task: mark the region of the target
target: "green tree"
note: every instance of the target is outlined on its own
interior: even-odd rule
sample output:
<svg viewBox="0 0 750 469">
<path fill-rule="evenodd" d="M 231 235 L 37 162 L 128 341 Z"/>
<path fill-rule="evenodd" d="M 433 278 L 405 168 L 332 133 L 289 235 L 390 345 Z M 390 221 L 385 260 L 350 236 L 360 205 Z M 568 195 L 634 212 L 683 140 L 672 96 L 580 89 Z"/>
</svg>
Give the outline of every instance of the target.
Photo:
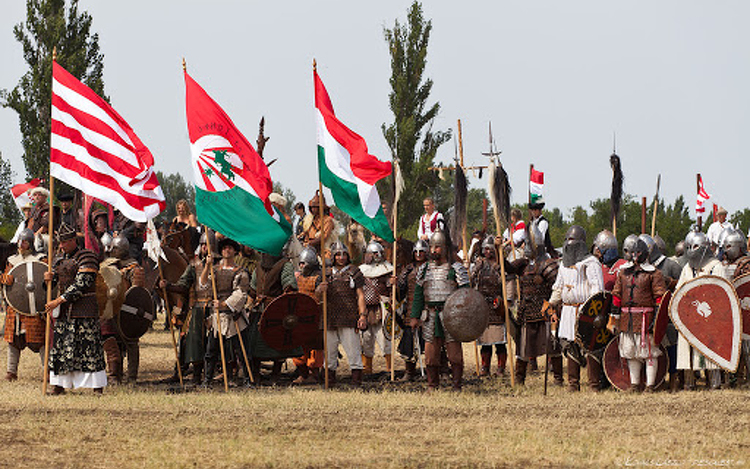
<svg viewBox="0 0 750 469">
<path fill-rule="evenodd" d="M 416 220 L 422 212 L 422 200 L 427 196 L 436 196 L 435 189 L 438 184 L 438 176 L 427 168 L 434 166 L 434 158 L 439 147 L 451 138 L 451 131 L 433 130 L 433 123 L 441 108 L 438 101 L 431 105 L 427 103 L 433 84 L 432 80 L 424 76 L 427 60 L 427 49 L 432 28 L 432 22 L 424 19 L 421 3 L 414 1 L 408 11 L 407 22 L 403 24 L 397 20 L 391 29 L 384 29 L 385 40 L 388 44 L 391 58 L 391 68 L 389 104 L 395 120 L 390 124 L 382 124 L 382 131 L 392 154 L 398 159 L 406 186 L 399 200 L 399 232 L 410 238 L 414 237 L 412 229 Z M 390 182 L 379 183 L 380 194 L 388 194 L 387 200 L 392 200 L 392 177 Z"/>
<path fill-rule="evenodd" d="M 103 78 L 103 57 L 98 44 L 98 34 L 91 34 L 92 17 L 87 13 L 78 11 L 78 0 L 73 0 L 66 10 L 66 0 L 27 0 L 27 21 L 14 26 L 14 36 L 22 46 L 24 58 L 29 68 L 12 91 L 0 90 L 0 104 L 14 110 L 18 113 L 24 151 L 22 156 L 28 178 L 47 177 L 49 170 L 49 157 L 52 67 L 53 48 L 57 50 L 57 62 L 73 75 L 105 99 Z"/>
<path fill-rule="evenodd" d="M 171 221 L 176 214 L 176 204 L 179 200 L 183 199 L 187 200 L 193 213 L 195 213 L 195 190 L 193 185 L 187 182 L 179 173 L 175 173 L 166 175 L 160 171 L 156 172 L 159 181 L 166 200 L 166 208 L 160 215 L 163 220 Z"/>
<path fill-rule="evenodd" d="M 743 231 L 747 235 L 750 228 L 750 209 L 746 208 L 742 210 L 733 213 L 729 220 L 733 225 L 736 228 Z"/>
<path fill-rule="evenodd" d="M 13 185 L 14 175 L 9 162 L 2 157 L 2 153 L 0 153 L 0 213 L 2 224 L 0 227 L 0 235 L 7 240 L 12 237 L 21 219 L 21 214 L 18 209 L 12 196 L 11 189 Z"/>
</svg>

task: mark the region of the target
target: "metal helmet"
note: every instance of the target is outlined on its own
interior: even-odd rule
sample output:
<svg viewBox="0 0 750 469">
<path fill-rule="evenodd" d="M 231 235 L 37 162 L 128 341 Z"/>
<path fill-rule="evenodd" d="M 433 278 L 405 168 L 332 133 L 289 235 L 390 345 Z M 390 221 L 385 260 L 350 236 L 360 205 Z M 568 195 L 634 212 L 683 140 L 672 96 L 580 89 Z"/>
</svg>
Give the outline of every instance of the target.
<svg viewBox="0 0 750 469">
<path fill-rule="evenodd" d="M 339 241 L 337 241 L 332 244 L 330 248 L 332 257 L 334 261 L 336 256 L 343 253 L 347 255 L 347 261 L 350 262 L 350 256 L 349 252 L 347 248 L 344 244 Z"/>
<path fill-rule="evenodd" d="M 724 251 L 724 254 L 729 262 L 734 262 L 739 258 L 747 254 L 747 240 L 742 231 L 736 230 L 731 230 L 731 232 L 727 233 L 723 240 L 722 246 Z"/>
<path fill-rule="evenodd" d="M 688 260 L 688 264 L 694 269 L 699 269 L 705 266 L 708 262 L 714 258 L 712 251 L 710 249 L 710 242 L 705 233 L 698 231 L 690 231 L 685 238 L 685 246 L 686 256 Z"/>
<path fill-rule="evenodd" d="M 675 244 L 675 257 L 681 257 L 685 255 L 685 240 L 681 240 Z"/>
<path fill-rule="evenodd" d="M 19 247 L 23 241 L 27 241 L 29 246 L 27 249 L 33 253 L 36 251 L 35 246 L 35 235 L 33 231 L 28 228 L 24 228 L 19 235 L 17 243 Z"/>
<path fill-rule="evenodd" d="M 717 247 L 722 250 L 724 243 L 725 238 L 735 231 L 735 230 L 732 226 L 728 226 L 721 231 L 718 237 Z"/>
<path fill-rule="evenodd" d="M 623 243 L 623 255 L 625 260 L 635 263 L 641 264 L 647 260 L 649 255 L 649 251 L 648 246 L 642 237 L 632 234 L 626 237 Z"/>
<path fill-rule="evenodd" d="M 384 258 L 384 254 L 385 252 L 383 246 L 379 243 L 377 241 L 371 240 L 368 244 L 366 248 L 366 253 L 371 254 L 371 258 L 370 263 L 378 263 L 383 262 Z"/>
<path fill-rule="evenodd" d="M 130 244 L 126 237 L 120 236 L 114 237 L 111 242 L 110 251 L 111 256 L 122 260 L 129 257 Z"/>
<path fill-rule="evenodd" d="M 648 249 L 648 261 L 653 264 L 661 257 L 662 253 L 656 244 L 655 240 L 649 235 L 644 233 L 644 234 L 639 235 L 639 238 L 644 241 Z"/>
<path fill-rule="evenodd" d="M 113 238 L 110 233 L 106 232 L 101 236 L 100 240 L 104 249 L 104 253 L 109 253 L 112 247 L 113 239 Z"/>
<path fill-rule="evenodd" d="M 207 228 L 201 235 L 199 242 L 200 245 L 206 245 L 210 241 L 211 252 L 215 254 L 218 252 L 218 246 L 215 231 Z"/>
<path fill-rule="evenodd" d="M 606 264 L 618 258 L 619 254 L 617 240 L 614 234 L 608 230 L 603 230 L 596 235 L 593 243 L 593 247 L 598 250 L 601 256 L 600 261 Z"/>
<path fill-rule="evenodd" d="M 666 255 L 666 244 L 663 238 L 661 237 L 657 234 L 656 233 L 653 237 L 654 241 L 659 249 L 661 253 L 661 254 Z"/>
<path fill-rule="evenodd" d="M 562 251 L 563 251 L 562 262 L 565 267 L 570 267 L 581 261 L 589 254 L 586 245 L 586 236 L 585 229 L 578 225 L 573 225 L 567 230 L 563 244 Z"/>
<path fill-rule="evenodd" d="M 299 263 L 304 265 L 302 269 L 303 275 L 309 275 L 318 265 L 318 260 L 317 251 L 312 247 L 309 246 L 304 248 L 300 251 L 299 258 Z"/>
<path fill-rule="evenodd" d="M 441 251 L 440 255 L 436 257 L 448 258 L 449 241 L 446 233 L 441 230 L 436 230 L 430 238 L 430 248 L 440 247 Z"/>
<path fill-rule="evenodd" d="M 495 237 L 491 235 L 487 235 L 484 239 L 481 244 L 482 254 L 491 259 L 495 259 Z M 485 249 L 489 249 L 489 256 L 485 255 Z"/>
<path fill-rule="evenodd" d="M 413 254 L 420 252 L 428 253 L 429 249 L 429 243 L 423 239 L 419 239 L 414 245 L 412 251 Z"/>
</svg>

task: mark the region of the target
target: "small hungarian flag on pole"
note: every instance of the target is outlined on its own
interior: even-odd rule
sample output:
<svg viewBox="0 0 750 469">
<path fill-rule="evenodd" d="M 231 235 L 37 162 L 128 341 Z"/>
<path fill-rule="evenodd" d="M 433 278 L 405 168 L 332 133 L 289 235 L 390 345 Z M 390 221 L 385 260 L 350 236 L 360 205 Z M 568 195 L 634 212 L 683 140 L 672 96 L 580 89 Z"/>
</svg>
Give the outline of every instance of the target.
<svg viewBox="0 0 750 469">
<path fill-rule="evenodd" d="M 195 183 L 197 216 L 201 223 L 246 246 L 273 255 L 280 255 L 283 247 L 291 235 L 291 225 L 273 207 L 269 200 L 272 189 L 272 183 L 267 166 L 249 142 L 224 111 L 185 71 L 187 121 Z"/>
<path fill-rule="evenodd" d="M 531 204 L 535 204 L 543 202 L 544 174 L 544 173 L 536 170 L 532 167 L 530 171 L 529 194 L 529 201 Z"/>
<path fill-rule="evenodd" d="M 51 140 L 50 168 L 51 176 L 68 184 L 115 207 L 127 218 L 139 222 L 144 222 L 158 215 L 166 207 L 165 198 L 153 168 L 153 156 L 124 119 L 103 99 L 58 64 L 53 62 Z"/>
<path fill-rule="evenodd" d="M 330 189 L 336 206 L 370 231 L 388 242 L 393 242 L 393 234 L 382 208 L 375 183 L 392 173 L 391 162 L 384 162 L 369 153 L 365 140 L 347 127 L 336 118 L 330 98 L 316 71 L 314 71 L 315 106 L 316 110 L 319 177 L 323 185 Z"/>
<path fill-rule="evenodd" d="M 703 183 L 702 178 L 699 174 L 698 178 L 698 187 L 696 205 L 696 214 L 701 215 L 705 213 L 705 202 L 709 200 L 711 196 L 705 189 Z"/>
</svg>

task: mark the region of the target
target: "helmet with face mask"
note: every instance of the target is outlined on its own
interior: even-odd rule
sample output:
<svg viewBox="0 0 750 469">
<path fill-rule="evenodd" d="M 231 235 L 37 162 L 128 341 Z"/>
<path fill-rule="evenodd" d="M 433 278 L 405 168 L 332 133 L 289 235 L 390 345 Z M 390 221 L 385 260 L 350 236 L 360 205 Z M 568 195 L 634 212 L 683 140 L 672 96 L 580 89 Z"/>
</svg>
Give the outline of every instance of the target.
<svg viewBox="0 0 750 469">
<path fill-rule="evenodd" d="M 666 255 L 666 244 L 663 238 L 657 234 L 653 236 L 654 241 L 659 250 L 662 255 Z"/>
<path fill-rule="evenodd" d="M 300 264 L 303 264 L 302 274 L 306 276 L 311 274 L 318 265 L 318 259 L 316 250 L 312 247 L 307 247 L 303 248 L 299 255 L 299 260 Z"/>
<path fill-rule="evenodd" d="M 639 239 L 643 240 L 646 245 L 648 249 L 648 261 L 653 264 L 661 257 L 662 253 L 655 241 L 650 235 L 646 234 L 639 235 Z"/>
<path fill-rule="evenodd" d="M 370 254 L 370 263 L 380 263 L 384 261 L 384 249 L 382 245 L 376 241 L 370 241 L 366 248 L 366 252 Z"/>
<path fill-rule="evenodd" d="M 567 230 L 563 244 L 562 251 L 562 262 L 565 267 L 571 267 L 585 258 L 588 254 L 588 250 L 586 244 L 586 236 L 585 229 L 578 225 L 573 225 Z"/>
<path fill-rule="evenodd" d="M 623 255 L 625 260 L 639 264 L 645 263 L 648 258 L 649 253 L 648 246 L 644 240 L 637 235 L 631 234 L 624 239 L 623 246 Z"/>
<path fill-rule="evenodd" d="M 429 246 L 428 242 L 422 239 L 419 239 L 414 245 L 412 250 L 412 254 L 414 255 L 419 252 L 423 252 L 426 256 L 429 251 Z"/>
<path fill-rule="evenodd" d="M 601 262 L 606 264 L 618 258 L 618 243 L 616 238 L 612 232 L 608 230 L 603 230 L 596 235 L 592 246 L 599 251 L 601 255 Z"/>
<path fill-rule="evenodd" d="M 688 263 L 692 268 L 697 270 L 702 268 L 715 258 L 710 248 L 710 243 L 705 233 L 698 231 L 690 231 L 685 239 L 685 250 Z"/>
<path fill-rule="evenodd" d="M 727 261 L 732 262 L 736 261 L 739 258 L 747 254 L 747 240 L 745 236 L 741 231 L 732 229 L 728 232 L 729 228 L 722 233 L 727 232 L 723 239 L 722 247 Z"/>
</svg>

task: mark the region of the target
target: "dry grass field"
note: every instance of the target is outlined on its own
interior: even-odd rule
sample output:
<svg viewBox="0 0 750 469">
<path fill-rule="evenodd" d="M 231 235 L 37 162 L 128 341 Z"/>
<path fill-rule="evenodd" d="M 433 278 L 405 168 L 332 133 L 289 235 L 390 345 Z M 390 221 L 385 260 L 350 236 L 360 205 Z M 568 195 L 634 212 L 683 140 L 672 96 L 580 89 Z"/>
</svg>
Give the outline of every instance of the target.
<svg viewBox="0 0 750 469">
<path fill-rule="evenodd" d="M 595 394 L 586 390 L 575 395 L 551 386 L 548 397 L 542 395 L 543 372 L 531 375 L 525 388 L 511 390 L 505 380 L 473 378 L 474 348 L 465 344 L 467 385 L 461 394 L 446 390 L 431 394 L 422 393 L 423 383 L 409 387 L 369 381 L 364 390 L 353 390 L 344 384 L 329 392 L 313 387 L 264 386 L 248 390 L 236 388 L 225 394 L 221 385 L 209 391 L 190 388 L 183 392 L 157 382 L 171 373 L 173 351 L 168 333 L 152 330 L 142 340 L 140 385 L 107 388 L 101 397 L 82 391 L 60 396 L 42 396 L 39 358 L 28 351 L 23 351 L 19 382 L 0 382 L 0 467 L 66 468 L 71 467 L 101 468 L 328 467 L 473 467 L 750 467 L 750 395 L 748 390 L 701 391 L 673 394 L 627 395 L 612 391 Z M 6 344 L 2 341 L 0 363 L 5 371 Z"/>
</svg>

